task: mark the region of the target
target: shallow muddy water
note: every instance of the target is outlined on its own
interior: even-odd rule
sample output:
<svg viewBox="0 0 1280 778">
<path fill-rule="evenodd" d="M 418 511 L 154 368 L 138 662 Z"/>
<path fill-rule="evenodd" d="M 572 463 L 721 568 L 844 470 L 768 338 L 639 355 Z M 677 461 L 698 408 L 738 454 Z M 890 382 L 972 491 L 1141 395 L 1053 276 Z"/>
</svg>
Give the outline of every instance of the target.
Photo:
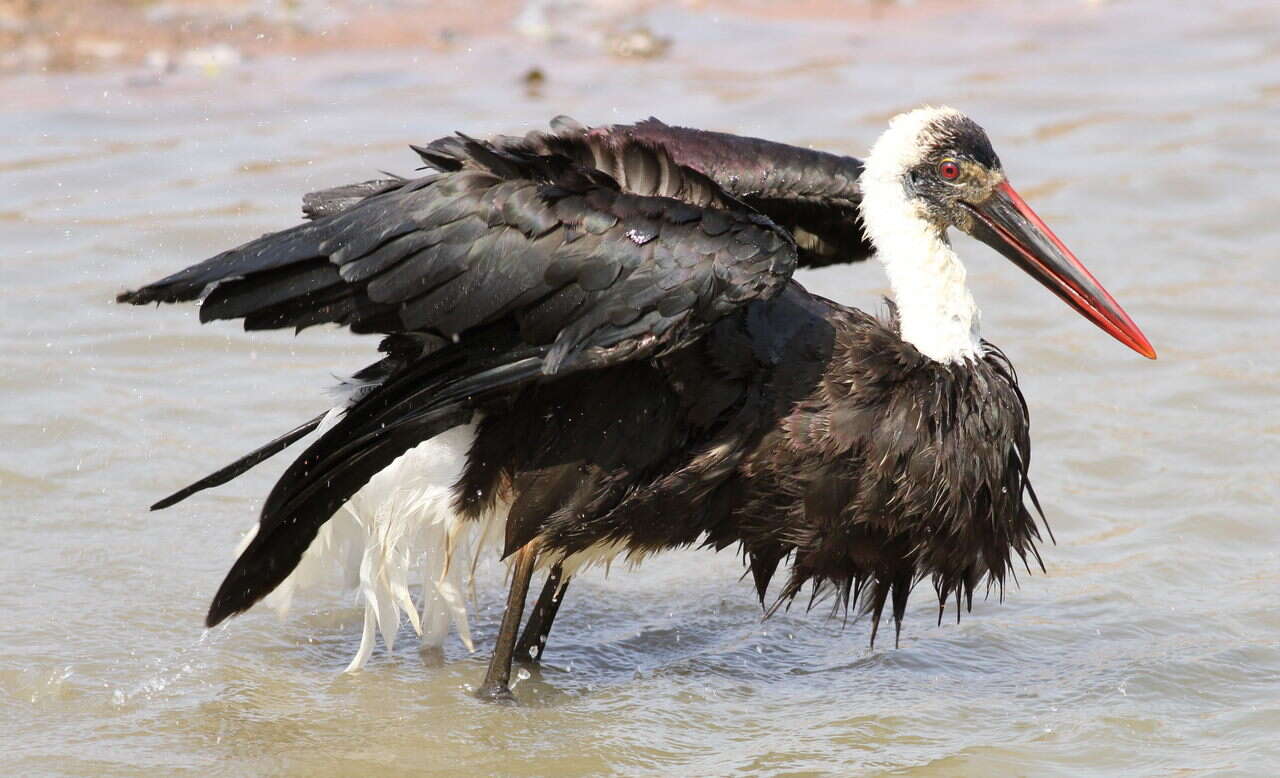
<svg viewBox="0 0 1280 778">
<path fill-rule="evenodd" d="M 648 25 L 674 42 L 664 57 L 616 61 L 578 43 L 537 43 L 503 35 L 469 40 L 451 50 L 283 58 L 155 81 L 122 74 L 26 76 L 0 81 L 0 488 L 5 496 L 0 573 L 0 772 L 17 775 L 250 774 L 868 774 L 972 775 L 1273 774 L 1280 756 L 1280 244 L 1280 5 L 1265 3 L 1064 2 L 891 7 L 845 19 L 784 20 L 678 8 L 651 12 Z M 868 626 L 795 609 L 764 622 L 736 556 L 691 550 L 575 581 L 548 648 L 546 669 L 515 688 L 521 708 L 490 706 L 471 698 L 500 617 L 501 583 L 496 565 L 478 594 L 476 655 L 451 639 L 442 658 L 423 658 L 407 626 L 392 653 L 379 649 L 363 673 L 341 674 L 359 642 L 361 611 L 342 593 L 303 601 L 286 623 L 262 607 L 206 634 L 200 618 L 284 458 L 164 513 L 147 513 L 150 502 L 326 407 L 322 388 L 372 359 L 374 342 L 337 331 L 244 334 L 232 323 L 198 327 L 195 308 L 137 309 L 112 305 L 114 293 L 296 220 L 302 192 L 415 166 L 407 146 L 459 128 L 473 134 L 521 131 L 562 112 L 592 124 L 648 117 L 862 154 L 893 113 L 926 102 L 955 104 L 985 125 L 1020 190 L 1143 326 L 1162 358 L 1151 364 L 1110 340 L 984 246 L 959 240 L 988 336 L 1017 364 L 1033 415 L 1034 480 L 1059 542 L 1044 549 L 1048 573 L 1024 576 L 1003 602 L 978 602 L 962 622 L 937 624 L 927 586 L 913 599 L 900 648 L 867 648 Z M 806 284 L 845 303 L 875 307 L 885 284 L 878 267 L 870 265 L 808 273 Z M 533 66 L 546 77 L 533 95 L 520 79 Z"/>
</svg>

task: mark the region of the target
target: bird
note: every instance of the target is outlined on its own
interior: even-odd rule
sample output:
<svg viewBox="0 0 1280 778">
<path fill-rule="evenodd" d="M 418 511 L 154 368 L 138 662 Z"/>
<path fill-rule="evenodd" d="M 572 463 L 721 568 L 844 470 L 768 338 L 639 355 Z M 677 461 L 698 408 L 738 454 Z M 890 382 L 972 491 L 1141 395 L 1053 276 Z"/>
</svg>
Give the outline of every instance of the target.
<svg viewBox="0 0 1280 778">
<path fill-rule="evenodd" d="M 1140 328 L 1012 187 L 984 129 L 955 108 L 925 106 L 895 116 L 862 160 L 754 138 L 666 125 L 658 120 L 591 128 L 559 116 L 547 131 L 479 140 L 459 133 L 416 147 L 424 175 L 378 179 L 307 195 L 302 224 L 269 234 L 118 297 L 133 305 L 200 300 L 200 321 L 240 319 L 248 330 L 333 324 L 382 336 L 380 360 L 350 377 L 339 405 L 153 506 L 165 507 L 230 479 L 319 429 L 320 434 L 280 476 L 211 605 L 205 623 L 214 627 L 280 588 L 287 601 L 329 558 L 381 563 L 380 584 L 366 582 L 366 633 L 353 668 L 364 662 L 376 628 L 389 644 L 403 610 L 424 638 L 439 641 L 451 618 L 470 647 L 462 591 L 468 556 L 496 546 L 512 570 L 506 605 L 479 697 L 509 702 L 512 664 L 539 660 L 570 580 L 587 566 L 692 546 L 740 551 L 766 617 L 804 592 L 870 616 L 872 645 L 887 605 L 898 636 L 912 588 L 928 579 L 943 611 L 954 600 L 957 619 L 979 590 L 1002 592 L 1015 567 L 1038 563 L 1044 514 L 1030 484 L 1029 413 L 1010 359 L 981 335 L 980 314 L 947 231 L 955 228 L 992 247 L 1105 332 L 1146 358 L 1157 355 Z M 892 289 L 881 314 L 868 313 L 812 294 L 792 278 L 797 269 L 876 257 Z M 544 587 L 520 632 L 534 571 L 546 570 Z M 422 569 L 422 617 L 410 597 L 407 570 Z M 770 587 L 784 562 L 789 569 L 771 599 Z"/>
</svg>

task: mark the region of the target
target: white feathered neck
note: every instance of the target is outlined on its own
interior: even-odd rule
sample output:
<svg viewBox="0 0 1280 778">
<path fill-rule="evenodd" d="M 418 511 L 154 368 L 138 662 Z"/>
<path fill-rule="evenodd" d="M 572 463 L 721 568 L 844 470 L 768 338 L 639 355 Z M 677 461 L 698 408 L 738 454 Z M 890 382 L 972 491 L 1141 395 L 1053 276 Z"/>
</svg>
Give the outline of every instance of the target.
<svg viewBox="0 0 1280 778">
<path fill-rule="evenodd" d="M 945 236 L 944 228 L 930 221 L 904 188 L 904 174 L 920 162 L 922 152 L 930 143 L 929 127 L 942 118 L 961 115 L 955 109 L 926 107 L 896 116 L 871 149 L 859 180 L 862 192 L 861 210 L 865 229 L 888 276 L 898 311 L 901 337 L 934 361 L 955 363 L 977 358 L 980 352 L 980 313 L 966 285 L 966 270 Z"/>
</svg>

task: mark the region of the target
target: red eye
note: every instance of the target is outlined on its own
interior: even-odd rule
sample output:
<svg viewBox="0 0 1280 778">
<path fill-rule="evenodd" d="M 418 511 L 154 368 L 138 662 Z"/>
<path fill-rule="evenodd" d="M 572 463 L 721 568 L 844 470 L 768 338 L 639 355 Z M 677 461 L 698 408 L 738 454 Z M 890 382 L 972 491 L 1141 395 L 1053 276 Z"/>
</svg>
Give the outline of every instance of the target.
<svg viewBox="0 0 1280 778">
<path fill-rule="evenodd" d="M 953 180 L 959 177 L 960 173 L 960 169 L 957 163 L 951 160 L 947 160 L 940 163 L 938 168 L 939 174 L 943 179 L 949 180 Z"/>
</svg>

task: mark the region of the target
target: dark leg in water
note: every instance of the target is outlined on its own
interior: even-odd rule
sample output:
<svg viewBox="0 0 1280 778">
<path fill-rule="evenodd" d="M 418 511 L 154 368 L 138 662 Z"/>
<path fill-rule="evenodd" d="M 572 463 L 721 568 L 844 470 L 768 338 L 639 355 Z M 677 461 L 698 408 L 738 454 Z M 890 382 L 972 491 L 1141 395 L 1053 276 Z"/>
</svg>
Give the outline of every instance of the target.
<svg viewBox="0 0 1280 778">
<path fill-rule="evenodd" d="M 515 701 L 509 686 L 514 649 L 524 609 L 524 605 L 537 555 L 537 542 L 531 542 L 517 551 L 508 599 L 493 653 L 483 684 L 477 695 L 483 699 L 499 701 Z"/>
<path fill-rule="evenodd" d="M 564 595 L 568 582 L 564 577 L 561 565 L 557 563 L 549 572 L 544 586 L 515 649 L 515 660 L 523 664 L 537 664 L 543 655 L 548 635 Z"/>
</svg>

